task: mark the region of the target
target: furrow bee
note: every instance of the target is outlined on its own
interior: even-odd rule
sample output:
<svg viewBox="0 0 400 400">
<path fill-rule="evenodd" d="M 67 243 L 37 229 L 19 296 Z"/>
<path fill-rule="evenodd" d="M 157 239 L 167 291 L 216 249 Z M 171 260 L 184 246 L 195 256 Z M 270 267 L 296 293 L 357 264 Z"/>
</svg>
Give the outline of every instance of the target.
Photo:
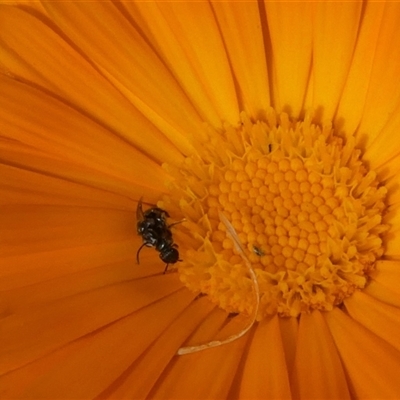
<svg viewBox="0 0 400 400">
<path fill-rule="evenodd" d="M 168 225 L 167 220 L 170 217 L 167 211 L 157 207 L 154 207 L 144 211 L 142 207 L 142 199 L 141 197 L 138 203 L 136 212 L 137 222 L 137 233 L 143 238 L 143 243 L 138 250 L 136 256 L 138 265 L 139 263 L 139 253 L 144 246 L 148 247 L 152 247 L 160 253 L 159 256 L 162 261 L 166 263 L 164 274 L 167 270 L 169 265 L 180 261 L 179 256 L 178 245 L 174 243 L 170 228 L 181 221 Z"/>
</svg>

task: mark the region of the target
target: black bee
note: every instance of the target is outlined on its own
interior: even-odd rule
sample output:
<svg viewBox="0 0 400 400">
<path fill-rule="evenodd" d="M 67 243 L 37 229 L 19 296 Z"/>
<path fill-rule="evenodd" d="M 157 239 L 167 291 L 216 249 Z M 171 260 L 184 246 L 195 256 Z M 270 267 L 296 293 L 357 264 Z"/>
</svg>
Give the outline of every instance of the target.
<svg viewBox="0 0 400 400">
<path fill-rule="evenodd" d="M 137 252 L 137 262 L 139 265 L 139 253 L 144 246 L 153 247 L 160 253 L 159 257 L 167 264 L 164 270 L 164 274 L 167 271 L 169 264 L 174 264 L 179 261 L 179 253 L 176 244 L 173 243 L 172 233 L 170 227 L 180 222 L 168 225 L 166 220 L 169 216 L 168 212 L 160 208 L 156 207 L 147 210 L 143 212 L 142 205 L 142 197 L 138 203 L 136 212 L 137 220 L 137 231 L 138 235 L 142 236 L 143 242 Z"/>
</svg>

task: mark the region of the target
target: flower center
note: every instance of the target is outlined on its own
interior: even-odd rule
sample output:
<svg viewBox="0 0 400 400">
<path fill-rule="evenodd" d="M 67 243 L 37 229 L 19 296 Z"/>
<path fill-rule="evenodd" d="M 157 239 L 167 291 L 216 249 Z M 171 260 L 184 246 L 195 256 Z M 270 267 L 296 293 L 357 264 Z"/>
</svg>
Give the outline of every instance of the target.
<svg viewBox="0 0 400 400">
<path fill-rule="evenodd" d="M 361 152 L 355 148 L 355 140 L 352 136 L 346 140 L 334 133 L 329 123 L 321 127 L 311 124 L 311 117 L 307 115 L 304 121 L 290 121 L 286 114 L 277 115 L 270 109 L 264 121 L 253 122 L 243 113 L 240 127 L 226 126 L 222 133 L 208 128 L 201 143 L 196 143 L 196 153 L 186 158 L 181 166 L 164 166 L 171 175 L 171 194 L 158 204 L 172 215 L 185 217 L 185 222 L 173 229 L 176 242 L 180 245 L 183 261 L 177 265 L 181 280 L 191 290 L 207 294 L 210 299 L 228 312 L 251 314 L 254 307 L 254 284 L 249 276 L 249 271 L 219 217 L 219 211 L 230 221 L 257 277 L 260 294 L 258 320 L 277 313 L 281 316 L 294 316 L 316 309 L 327 311 L 340 304 L 357 289 L 364 288 L 377 259 L 383 255 L 382 235 L 389 227 L 381 222 L 385 204 L 386 188 L 379 185 L 374 172 L 367 169 L 360 159 Z"/>
</svg>

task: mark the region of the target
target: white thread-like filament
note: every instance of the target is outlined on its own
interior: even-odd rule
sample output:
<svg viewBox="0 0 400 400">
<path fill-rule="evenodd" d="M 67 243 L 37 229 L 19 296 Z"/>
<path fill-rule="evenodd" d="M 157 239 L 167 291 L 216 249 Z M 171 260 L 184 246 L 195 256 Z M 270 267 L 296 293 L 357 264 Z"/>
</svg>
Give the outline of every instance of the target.
<svg viewBox="0 0 400 400">
<path fill-rule="evenodd" d="M 208 342 L 208 343 L 192 346 L 183 347 L 178 349 L 177 354 L 178 355 L 190 354 L 207 349 L 220 346 L 235 341 L 247 333 L 255 323 L 258 312 L 260 300 L 259 287 L 256 275 L 249 260 L 246 255 L 235 230 L 232 225 L 221 211 L 219 211 L 219 216 L 221 221 L 225 226 L 230 237 L 233 241 L 236 249 L 243 259 L 250 275 L 253 284 L 256 301 L 252 317 L 248 325 L 238 333 L 230 336 L 226 339 L 221 341 L 217 340 Z"/>
</svg>

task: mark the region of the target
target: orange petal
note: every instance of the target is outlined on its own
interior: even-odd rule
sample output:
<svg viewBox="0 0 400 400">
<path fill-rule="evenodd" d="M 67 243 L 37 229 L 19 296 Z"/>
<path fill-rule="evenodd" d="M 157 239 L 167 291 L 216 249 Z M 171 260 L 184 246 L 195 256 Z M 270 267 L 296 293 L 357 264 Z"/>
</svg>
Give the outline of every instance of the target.
<svg viewBox="0 0 400 400">
<path fill-rule="evenodd" d="M 376 270 L 372 272 L 372 276 L 373 280 L 397 295 L 397 301 L 400 301 L 400 261 L 381 260 L 377 262 Z M 366 291 L 373 290 L 374 286 L 372 282 L 371 285 L 367 286 Z M 384 300 L 380 298 L 381 301 L 385 301 Z M 398 305 L 395 302 L 394 305 Z"/>
<path fill-rule="evenodd" d="M 0 289 L 3 293 L 0 304 L 5 306 L 4 314 L 8 315 L 12 312 L 37 304 L 47 303 L 73 294 L 104 285 L 109 281 L 116 283 L 125 280 L 139 279 L 163 273 L 164 265 L 160 260 L 156 251 L 142 252 L 140 259 L 141 265 L 136 264 L 136 253 L 141 243 L 140 238 L 136 236 L 127 240 L 115 241 L 109 241 L 66 248 L 6 257 L 0 259 Z M 51 281 L 51 290 L 47 290 Z"/>
<path fill-rule="evenodd" d="M 20 397 L 43 398 L 69 398 L 73 399 L 92 398 L 99 394 L 125 372 L 132 364 L 162 333 L 187 306 L 195 296 L 186 290 L 181 290 L 167 297 L 156 303 L 142 309 L 80 339 L 75 343 L 69 344 L 74 350 L 56 364 L 53 359 L 58 357 L 58 352 L 38 361 L 39 367 L 46 363 L 52 363 L 53 367 L 46 371 L 33 382 L 26 386 Z M 141 374 L 148 375 L 148 370 L 137 371 L 135 379 L 141 380 Z M 29 379 L 30 370 L 36 365 L 26 367 L 26 373 Z M 63 328 L 67 330 L 68 324 L 64 323 Z M 93 314 L 87 314 L 89 319 L 93 318 Z M 131 291 L 131 295 L 136 293 Z"/>
<path fill-rule="evenodd" d="M 300 318 L 295 364 L 292 383 L 294 390 L 294 397 L 302 399 L 350 399 L 350 394 L 346 379 L 337 350 L 325 321 L 322 315 L 319 311 L 315 311 L 310 314 L 302 314 Z"/>
<path fill-rule="evenodd" d="M 282 338 L 283 346 L 285 354 L 286 362 L 287 367 L 289 376 L 290 376 L 294 367 L 294 362 L 295 358 L 297 341 L 298 331 L 298 322 L 297 318 L 279 318 L 280 330 Z"/>
<path fill-rule="evenodd" d="M 179 356 L 171 366 L 167 374 L 163 375 L 160 380 L 149 394 L 148 398 L 160 398 L 183 399 L 195 398 L 202 399 L 210 399 L 229 398 L 230 389 L 240 362 L 246 342 L 249 338 L 248 334 L 229 344 L 191 354 Z M 203 343 L 213 339 L 213 333 L 217 334 L 222 322 L 224 321 L 220 318 L 227 315 L 219 310 L 215 310 L 206 321 L 202 324 L 201 328 L 192 339 L 197 343 Z M 228 323 L 227 328 L 221 330 L 222 334 L 230 328 Z"/>
<path fill-rule="evenodd" d="M 133 20 L 147 32 L 149 40 L 192 102 L 203 119 L 215 126 L 221 126 L 221 120 L 236 125 L 239 121 L 239 113 L 234 83 L 223 42 L 210 5 L 206 2 L 128 2 L 124 4 Z"/>
<path fill-rule="evenodd" d="M 49 252 L 29 254 L 25 256 L 8 257 L 0 262 L 6 266 L 2 270 L 1 284 L 2 294 L 0 303 L 4 310 L 3 314 L 7 315 L 21 312 L 30 308 L 48 304 L 63 298 L 99 288 L 104 286 L 116 284 L 130 280 L 143 278 L 162 273 L 165 265 L 158 259 L 148 261 L 144 256 L 140 265 L 136 265 L 135 254 L 141 243 L 131 240 L 122 242 L 104 243 L 93 245 L 88 245 Z"/>
<path fill-rule="evenodd" d="M 380 32 L 385 4 L 384 2 L 365 2 L 363 5 L 363 16 L 361 20 L 354 54 L 351 63 L 348 76 L 340 100 L 338 109 L 335 118 L 335 123 L 336 127 L 340 126 L 349 135 L 355 132 L 360 123 L 364 110 L 367 92 L 371 83 L 371 74 L 375 57 L 376 48 Z"/>
<path fill-rule="evenodd" d="M 68 296 L 40 307 L 32 307 L 2 319 L 2 328 L 0 332 L 0 338 L 2 345 L 0 351 L 0 374 L 23 366 L 75 340 L 124 317 L 178 290 L 182 286 L 175 274 L 166 274 L 132 281 L 128 281 Z M 129 320 L 133 327 L 122 329 L 131 339 L 140 326 L 147 330 L 147 335 L 140 332 L 134 342 L 138 342 L 148 337 L 156 321 L 165 316 L 170 316 L 168 312 L 158 310 L 162 303 L 152 312 L 152 306 L 148 307 L 149 312 L 144 311 L 145 317 L 139 326 L 135 318 Z M 58 382 L 53 382 L 54 386 L 66 381 L 58 376 Z M 73 366 L 78 373 L 84 371 L 77 367 L 79 363 Z M 116 346 L 122 351 L 126 351 L 126 346 Z M 111 346 L 104 345 L 103 350 Z M 87 373 L 92 373 L 93 366 Z M 126 342 L 126 340 L 114 343 Z M 99 351 L 100 357 L 103 352 Z M 192 294 L 188 299 L 193 298 Z"/>
<path fill-rule="evenodd" d="M 107 208 L 122 209 L 133 208 L 133 201 L 124 196 L 118 195 L 111 192 L 99 189 L 86 185 L 80 184 L 51 176 L 42 174 L 8 165 L 0 164 L 0 176 L 2 177 L 0 185 L 0 204 L 4 205 L 15 204 L 43 204 L 63 206 L 82 206 L 98 208 Z"/>
<path fill-rule="evenodd" d="M 368 295 L 379 301 L 399 308 L 400 306 L 400 291 L 395 292 L 377 281 L 371 281 L 367 287 L 363 289 L 363 292 Z M 397 283 L 398 284 L 399 280 Z"/>
<path fill-rule="evenodd" d="M 364 158 L 369 162 L 371 169 L 375 169 L 380 173 L 381 179 L 386 179 L 391 178 L 395 181 L 395 185 L 397 184 L 399 171 L 400 171 L 400 163 L 399 159 L 400 153 L 400 144 L 398 138 L 398 133 L 400 125 L 400 97 L 397 105 L 392 108 L 389 104 L 386 109 L 385 115 L 387 119 L 386 123 L 382 130 L 378 133 L 373 129 L 364 132 L 368 132 L 368 140 L 365 151 Z M 399 73 L 400 71 L 400 62 L 399 64 Z"/>
<path fill-rule="evenodd" d="M 2 162 L 44 172 L 51 175 L 60 175 L 65 178 L 109 190 L 123 191 L 125 195 L 136 189 L 136 194 L 143 195 L 143 191 L 140 187 L 151 187 L 161 193 L 166 175 L 160 166 L 114 134 L 64 103 L 28 85 L 0 76 L 2 91 L 0 98 L 0 129 L 3 135 L 0 145 L 4 154 Z"/>
<path fill-rule="evenodd" d="M 383 303 L 361 291 L 356 291 L 353 295 L 345 300 L 345 305 L 349 315 L 369 330 L 390 344 L 399 351 L 400 349 L 400 344 L 399 340 L 400 332 L 400 308 Z"/>
<path fill-rule="evenodd" d="M 385 185 L 388 191 L 387 203 L 390 209 L 394 210 L 396 212 L 400 205 L 400 192 L 397 188 L 399 187 L 400 181 L 400 167 L 397 167 L 398 161 L 392 160 L 395 161 L 389 168 L 385 167 L 379 169 L 378 179 L 382 182 L 385 182 Z"/>
<path fill-rule="evenodd" d="M 12 170 L 21 170 L 28 173 L 33 173 L 31 185 L 41 187 L 42 177 L 53 176 L 58 180 L 75 182 L 82 186 L 93 187 L 102 191 L 108 191 L 114 194 L 118 197 L 125 197 L 132 208 L 133 204 L 132 199 L 143 197 L 153 203 L 159 198 L 164 188 L 164 182 L 157 187 L 152 187 L 151 182 L 143 175 L 143 186 L 127 181 L 121 176 L 116 176 L 110 175 L 86 165 L 77 164 L 73 161 L 57 159 L 56 155 L 50 156 L 42 151 L 33 149 L 32 147 L 8 140 L 0 140 L 0 147 L 3 159 L 2 161 L 5 165 L 2 169 L 5 173 L 4 181 L 9 181 L 13 175 Z M 14 196 L 12 192 L 19 186 L 19 183 L 15 182 L 8 186 L 3 186 L 4 198 Z M 156 172 L 154 176 L 165 176 L 165 172 L 157 165 L 151 163 L 148 167 L 148 173 L 147 177 L 151 176 L 152 169 L 150 165 L 156 168 Z M 34 199 L 34 193 L 26 191 L 25 198 L 30 198 Z M 43 201 L 32 201 L 35 203 L 43 204 Z M 157 182 L 157 177 L 153 183 Z"/>
<path fill-rule="evenodd" d="M 400 381 L 398 378 L 398 372 L 400 368 L 400 353 L 388 343 L 381 339 L 340 310 L 336 308 L 332 311 L 324 314 L 325 318 L 330 329 L 344 367 L 346 375 L 351 383 L 351 392 L 352 398 L 356 398 L 397 399 L 400 392 Z"/>
<path fill-rule="evenodd" d="M 143 114 L 174 143 L 176 147 L 186 154 L 191 153 L 193 149 L 188 138 L 197 134 L 203 130 L 202 121 L 174 78 L 147 42 L 133 26 L 126 17 L 112 2 L 106 1 L 99 2 L 43 2 L 44 7 L 53 20 L 68 37 L 115 87 Z"/>
<path fill-rule="evenodd" d="M 370 81 L 362 123 L 358 130 L 360 138 L 364 140 L 366 148 L 365 155 L 372 169 L 376 169 L 379 173 L 382 180 L 388 180 L 388 184 L 394 186 L 391 195 L 398 198 L 397 190 L 400 167 L 399 157 L 400 147 L 397 137 L 400 124 L 400 98 L 396 89 L 397 76 L 400 72 L 400 58 L 395 50 L 400 45 L 397 30 L 400 19 L 400 10 L 398 6 L 389 2 L 385 4 L 382 18 L 383 22 L 379 30 L 375 28 L 379 34 Z"/>
<path fill-rule="evenodd" d="M 288 374 L 279 324 L 279 318 L 276 316 L 269 321 L 263 320 L 256 328 L 244 363 L 243 372 L 240 378 L 241 379 L 239 398 L 248 399 L 278 398 L 285 399 L 290 398 L 291 394 Z"/>
<path fill-rule="evenodd" d="M 268 75 L 263 38 L 262 23 L 257 2 L 228 2 L 212 1 L 211 4 L 217 20 L 230 62 L 231 67 L 234 75 L 240 101 L 240 108 L 245 111 L 253 118 L 259 118 L 262 112 L 266 110 L 270 105 Z"/>
<path fill-rule="evenodd" d="M 338 106 L 350 67 L 359 28 L 362 8 L 362 2 L 348 2 L 334 1 L 332 2 L 318 2 L 312 3 L 313 9 L 313 62 L 314 76 L 313 109 L 317 111 L 319 115 L 323 119 L 332 119 Z"/>
<path fill-rule="evenodd" d="M 176 355 L 176 351 L 182 344 L 187 337 L 195 330 L 198 325 L 215 306 L 209 301 L 207 297 L 203 297 L 190 304 L 176 320 L 172 322 L 138 361 L 133 364 L 104 392 L 99 396 L 100 398 L 131 399 L 140 399 L 147 398 L 159 378 L 164 377 L 168 378 L 170 367 L 170 362 L 174 363 Z"/>
<path fill-rule="evenodd" d="M 274 75 L 272 92 L 274 107 L 279 110 L 289 112 L 294 117 L 299 118 L 302 110 L 309 78 L 311 65 L 312 47 L 312 5 L 308 2 L 298 2 L 266 1 L 264 2 L 269 31 L 271 39 L 272 51 L 267 55 L 271 58 L 272 64 L 272 70 Z"/>
<path fill-rule="evenodd" d="M 374 150 L 375 144 L 371 145 L 375 138 L 380 142 L 384 141 L 390 143 L 391 134 L 385 127 L 392 117 L 398 114 L 400 99 L 398 83 L 398 77 L 400 73 L 400 55 L 397 50 L 400 46 L 400 37 L 398 34 L 398 27 L 400 23 L 400 9 L 397 2 L 385 2 L 385 8 L 382 23 L 375 28 L 379 29 L 379 36 L 374 56 L 374 62 L 370 79 L 369 89 L 366 98 L 364 111 L 360 126 L 358 130 L 361 136 L 367 133 L 369 138 L 367 146 L 367 152 L 372 151 L 376 152 L 378 149 Z M 374 162 L 374 154 L 368 154 L 368 158 Z M 391 150 L 390 145 L 386 149 Z"/>
<path fill-rule="evenodd" d="M 2 67 L 8 74 L 30 82 L 51 92 L 57 97 L 62 97 L 71 105 L 101 124 L 114 134 L 137 147 L 143 152 L 162 162 L 172 160 L 180 155 L 175 146 L 162 134 L 83 57 L 55 31 L 38 19 L 18 8 L 2 7 L 0 11 L 1 28 L 0 35 L 0 56 Z M 158 146 L 153 145 L 158 142 Z"/>
<path fill-rule="evenodd" d="M 95 276 L 99 274 L 98 279 L 102 282 L 101 274 L 106 274 L 103 279 L 107 279 L 108 269 L 113 270 L 113 276 L 108 276 L 111 281 L 123 280 L 122 277 L 126 274 L 130 279 L 162 272 L 163 264 L 158 260 L 146 260 L 146 254 L 141 254 L 141 266 L 136 265 L 136 253 L 141 243 L 138 236 L 123 238 L 119 234 L 114 240 L 110 240 L 112 233 L 92 244 L 82 236 L 81 241 L 76 247 L 58 248 L 49 249 L 50 245 L 42 252 L 19 254 L 8 257 L 3 257 L 0 261 L 0 290 L 5 290 L 1 303 L 9 303 L 9 307 L 15 308 L 27 304 L 61 298 L 66 293 L 79 287 L 83 290 L 86 284 L 94 284 Z M 78 272 L 82 286 L 72 284 Z M 51 281 L 56 290 L 45 290 L 45 286 Z M 32 291 L 30 296 L 17 297 L 25 291 Z M 77 224 L 75 234 L 80 231 Z M 157 252 L 149 252 L 155 256 Z"/>
<path fill-rule="evenodd" d="M 385 236 L 385 256 L 394 259 L 400 259 L 400 214 L 397 209 L 399 208 L 395 206 L 393 210 L 392 208 L 385 216 L 385 220 L 391 225 L 389 232 Z"/>
<path fill-rule="evenodd" d="M 110 241 L 115 242 L 121 240 L 131 239 L 134 234 L 135 218 L 132 211 L 121 211 L 80 207 L 62 207 L 43 205 L 10 206 L 3 207 L 2 226 L 3 231 L 2 244 L 2 253 L 3 257 L 46 251 Z"/>
</svg>

